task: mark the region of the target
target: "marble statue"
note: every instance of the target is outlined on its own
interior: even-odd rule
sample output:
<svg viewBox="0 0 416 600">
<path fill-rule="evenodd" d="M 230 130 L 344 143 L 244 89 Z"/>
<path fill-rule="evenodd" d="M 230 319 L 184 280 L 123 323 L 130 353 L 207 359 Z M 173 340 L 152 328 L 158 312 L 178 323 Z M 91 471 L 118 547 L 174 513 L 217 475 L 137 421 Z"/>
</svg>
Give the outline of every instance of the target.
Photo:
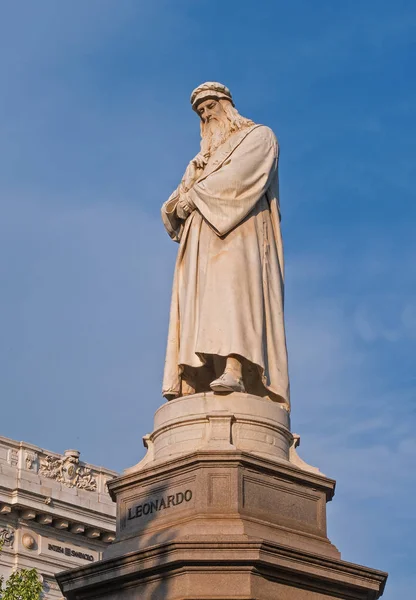
<svg viewBox="0 0 416 600">
<path fill-rule="evenodd" d="M 278 187 L 278 143 L 272 130 L 241 116 L 236 109 L 229 89 L 220 83 L 207 82 L 195 89 L 191 96 L 191 105 L 200 118 L 201 150 L 189 164 L 179 185 L 162 207 L 162 218 L 168 233 L 179 245 L 174 277 L 163 388 L 163 395 L 168 399 L 208 391 L 219 393 L 245 392 L 279 402 L 289 411 L 289 384 L 284 319 L 284 267 Z"/>
</svg>

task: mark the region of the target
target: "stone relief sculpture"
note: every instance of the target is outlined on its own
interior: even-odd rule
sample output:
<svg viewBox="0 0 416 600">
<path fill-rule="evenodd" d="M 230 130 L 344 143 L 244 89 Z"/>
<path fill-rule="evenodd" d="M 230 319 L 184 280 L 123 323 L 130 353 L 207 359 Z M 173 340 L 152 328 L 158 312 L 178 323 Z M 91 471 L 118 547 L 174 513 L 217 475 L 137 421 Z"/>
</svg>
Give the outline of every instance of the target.
<svg viewBox="0 0 416 600">
<path fill-rule="evenodd" d="M 241 116 L 236 109 L 229 89 L 220 83 L 207 82 L 195 89 L 191 96 L 191 105 L 200 118 L 201 150 L 189 164 L 179 185 L 162 207 L 162 218 L 167 232 L 179 245 L 174 277 L 163 388 L 163 394 L 168 399 L 211 390 L 218 393 L 245 392 L 280 402 L 288 411 L 290 406 L 287 356 L 284 321 L 284 264 L 281 232 L 278 184 L 279 145 L 272 130 Z"/>
<path fill-rule="evenodd" d="M 62 458 L 57 458 L 49 455 L 40 461 L 39 475 L 53 479 L 69 487 L 75 487 L 90 491 L 96 491 L 97 487 L 97 482 L 91 470 L 86 467 L 80 466 L 79 456 L 77 451 L 67 451 L 66 455 Z"/>
<path fill-rule="evenodd" d="M 13 530 L 8 528 L 2 528 L 4 529 L 0 529 L 0 547 L 3 547 L 2 546 L 11 548 L 13 547 L 14 539 L 15 535 Z"/>
<path fill-rule="evenodd" d="M 37 456 L 36 452 L 32 452 L 26 451 L 25 456 L 25 462 L 27 470 L 31 470 L 36 468 Z"/>
</svg>

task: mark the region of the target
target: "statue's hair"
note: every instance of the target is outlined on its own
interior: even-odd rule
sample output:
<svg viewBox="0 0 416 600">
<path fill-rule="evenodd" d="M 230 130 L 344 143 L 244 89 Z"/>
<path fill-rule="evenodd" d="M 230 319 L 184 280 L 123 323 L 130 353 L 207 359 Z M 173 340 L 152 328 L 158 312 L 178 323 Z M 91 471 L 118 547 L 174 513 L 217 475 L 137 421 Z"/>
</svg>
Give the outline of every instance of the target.
<svg viewBox="0 0 416 600">
<path fill-rule="evenodd" d="M 236 108 L 232 104 L 231 102 L 225 99 L 220 99 L 219 101 L 226 115 L 231 127 L 230 132 L 231 133 L 253 126 L 255 123 L 251 120 L 240 115 Z"/>
<path fill-rule="evenodd" d="M 255 123 L 251 120 L 242 116 L 232 104 L 229 100 L 221 98 L 218 101 L 222 107 L 227 118 L 228 124 L 228 132 L 227 137 L 233 133 L 254 125 Z M 201 151 L 205 154 L 207 154 L 205 139 L 205 124 L 202 118 L 200 123 L 201 139 Z"/>
</svg>

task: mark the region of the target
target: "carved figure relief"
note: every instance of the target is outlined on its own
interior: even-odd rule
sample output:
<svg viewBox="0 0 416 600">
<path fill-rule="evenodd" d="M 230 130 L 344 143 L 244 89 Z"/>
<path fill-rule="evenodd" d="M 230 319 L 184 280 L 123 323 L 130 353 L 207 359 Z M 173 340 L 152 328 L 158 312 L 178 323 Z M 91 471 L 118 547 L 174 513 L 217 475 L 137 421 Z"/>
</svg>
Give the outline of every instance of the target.
<svg viewBox="0 0 416 600">
<path fill-rule="evenodd" d="M 69 487 L 75 487 L 90 491 L 96 491 L 97 487 L 97 482 L 90 468 L 81 466 L 79 459 L 75 452 L 61 458 L 57 458 L 49 455 L 40 461 L 40 466 L 39 475 L 53 479 Z"/>
<path fill-rule="evenodd" d="M 35 470 L 37 458 L 37 454 L 34 452 L 26 451 L 25 456 L 26 469 L 29 470 Z"/>
</svg>

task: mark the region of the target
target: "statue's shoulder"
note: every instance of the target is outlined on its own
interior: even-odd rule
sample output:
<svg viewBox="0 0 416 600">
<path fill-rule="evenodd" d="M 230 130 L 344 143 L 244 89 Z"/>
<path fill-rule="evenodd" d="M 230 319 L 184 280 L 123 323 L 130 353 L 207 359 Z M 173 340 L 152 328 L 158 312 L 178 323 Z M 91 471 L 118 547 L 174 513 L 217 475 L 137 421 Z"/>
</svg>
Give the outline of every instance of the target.
<svg viewBox="0 0 416 600">
<path fill-rule="evenodd" d="M 251 136 L 256 137 L 277 145 L 278 143 L 277 138 L 275 134 L 271 128 L 265 125 L 260 124 L 256 124 L 250 128 L 249 132 L 248 132 Z"/>
</svg>

